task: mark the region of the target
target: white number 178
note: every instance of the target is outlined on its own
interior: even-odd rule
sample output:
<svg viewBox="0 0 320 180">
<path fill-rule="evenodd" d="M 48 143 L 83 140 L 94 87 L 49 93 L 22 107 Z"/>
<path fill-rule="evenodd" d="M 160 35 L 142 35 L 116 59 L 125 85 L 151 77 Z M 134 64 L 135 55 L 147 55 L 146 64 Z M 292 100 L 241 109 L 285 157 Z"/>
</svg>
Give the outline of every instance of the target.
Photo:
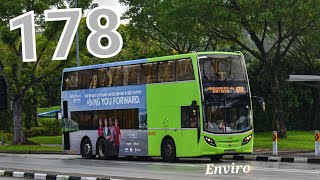
<svg viewBox="0 0 320 180">
<path fill-rule="evenodd" d="M 123 42 L 121 35 L 116 30 L 119 26 L 120 22 L 120 18 L 113 10 L 103 7 L 99 7 L 90 11 L 87 17 L 87 25 L 91 32 L 87 40 L 87 47 L 89 52 L 93 55 L 100 58 L 108 58 L 116 55 L 122 50 Z M 81 19 L 82 15 L 80 7 L 72 9 L 45 10 L 45 21 L 66 21 L 66 23 L 53 56 L 51 60 L 66 60 L 70 50 L 72 42 Z M 36 50 L 35 32 L 34 13 L 35 12 L 31 11 L 10 20 L 10 31 L 21 28 L 22 52 L 22 56 L 23 62 L 33 62 L 37 61 Z M 101 39 L 104 37 L 108 38 L 108 45 L 105 47 L 101 45 Z M 107 19 L 107 24 L 103 26 L 100 22 L 103 17 Z"/>
</svg>

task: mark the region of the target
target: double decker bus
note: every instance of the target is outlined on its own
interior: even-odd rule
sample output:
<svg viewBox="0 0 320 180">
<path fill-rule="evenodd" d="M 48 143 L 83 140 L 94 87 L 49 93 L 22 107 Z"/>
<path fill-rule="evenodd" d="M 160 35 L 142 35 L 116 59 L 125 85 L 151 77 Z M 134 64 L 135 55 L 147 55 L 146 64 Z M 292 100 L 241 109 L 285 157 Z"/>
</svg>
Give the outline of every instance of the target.
<svg viewBox="0 0 320 180">
<path fill-rule="evenodd" d="M 253 116 L 250 89 L 244 58 L 240 52 L 192 52 L 193 53 L 143 59 L 69 68 L 63 70 L 61 99 L 63 119 L 63 143 L 64 151 L 68 153 L 79 154 L 86 158 L 96 157 L 103 159 L 119 156 L 163 157 L 166 161 L 173 162 L 180 157 L 209 157 L 213 160 L 219 159 L 226 154 L 234 154 L 253 153 Z M 119 141 L 117 146 L 113 138 L 109 138 L 111 134 L 102 133 L 101 129 L 108 130 L 114 129 L 113 121 L 116 120 L 120 129 L 120 133 L 116 131 L 110 131 Z M 260 105 L 264 106 L 264 100 L 260 98 Z"/>
</svg>

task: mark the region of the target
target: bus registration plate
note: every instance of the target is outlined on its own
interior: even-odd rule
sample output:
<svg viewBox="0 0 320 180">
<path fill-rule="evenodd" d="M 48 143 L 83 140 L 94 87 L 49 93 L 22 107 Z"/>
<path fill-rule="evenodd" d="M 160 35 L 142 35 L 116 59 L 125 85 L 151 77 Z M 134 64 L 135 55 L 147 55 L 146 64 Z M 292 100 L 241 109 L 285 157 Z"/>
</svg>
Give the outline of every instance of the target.
<svg viewBox="0 0 320 180">
<path fill-rule="evenodd" d="M 225 150 L 224 153 L 227 154 L 232 154 L 236 153 L 236 150 Z"/>
</svg>

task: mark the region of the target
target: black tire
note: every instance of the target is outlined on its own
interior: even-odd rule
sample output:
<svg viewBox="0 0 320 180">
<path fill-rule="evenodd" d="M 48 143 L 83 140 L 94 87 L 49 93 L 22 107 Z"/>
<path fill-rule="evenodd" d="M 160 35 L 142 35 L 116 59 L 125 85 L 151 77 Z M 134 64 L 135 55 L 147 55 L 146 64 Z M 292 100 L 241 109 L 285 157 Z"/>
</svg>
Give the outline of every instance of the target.
<svg viewBox="0 0 320 180">
<path fill-rule="evenodd" d="M 108 155 L 107 148 L 107 143 L 106 139 L 102 138 L 98 140 L 97 145 L 97 153 L 98 159 L 102 159 L 103 160 L 107 159 Z"/>
<path fill-rule="evenodd" d="M 171 162 L 175 162 L 179 159 L 176 156 L 176 150 L 174 142 L 170 139 L 167 139 L 163 142 L 162 147 L 162 156 L 165 161 Z"/>
<path fill-rule="evenodd" d="M 212 160 L 210 161 L 217 162 L 215 161 L 220 161 L 220 158 L 221 160 L 223 155 L 216 155 L 208 157 Z"/>
<path fill-rule="evenodd" d="M 83 140 L 81 147 L 81 152 L 83 157 L 87 159 L 91 159 L 95 157 L 92 154 L 92 145 L 90 139 L 87 138 Z"/>
</svg>

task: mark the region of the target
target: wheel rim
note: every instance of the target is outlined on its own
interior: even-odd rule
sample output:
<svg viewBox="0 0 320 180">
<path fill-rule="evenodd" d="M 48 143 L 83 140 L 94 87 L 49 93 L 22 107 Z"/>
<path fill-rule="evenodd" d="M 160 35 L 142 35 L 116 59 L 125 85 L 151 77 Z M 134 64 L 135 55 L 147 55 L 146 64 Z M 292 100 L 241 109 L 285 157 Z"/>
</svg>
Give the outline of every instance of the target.
<svg viewBox="0 0 320 180">
<path fill-rule="evenodd" d="M 85 154 L 89 154 L 91 150 L 91 148 L 90 144 L 85 144 L 84 147 L 84 152 Z"/>
<path fill-rule="evenodd" d="M 166 157 L 171 157 L 172 152 L 172 148 L 171 144 L 167 144 L 165 150 Z"/>
</svg>

